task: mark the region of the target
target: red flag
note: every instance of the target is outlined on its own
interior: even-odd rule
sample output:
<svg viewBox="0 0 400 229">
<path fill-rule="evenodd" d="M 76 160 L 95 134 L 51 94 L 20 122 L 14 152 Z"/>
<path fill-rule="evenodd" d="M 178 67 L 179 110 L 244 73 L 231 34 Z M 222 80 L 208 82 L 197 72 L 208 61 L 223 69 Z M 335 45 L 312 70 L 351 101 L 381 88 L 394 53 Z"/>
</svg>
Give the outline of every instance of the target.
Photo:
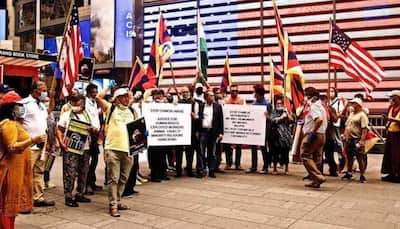
<svg viewBox="0 0 400 229">
<path fill-rule="evenodd" d="M 155 35 L 152 45 L 151 45 L 149 61 L 147 68 L 147 76 L 152 80 L 156 80 L 156 85 L 158 86 L 161 80 L 162 76 L 162 68 L 163 64 L 167 61 L 174 52 L 174 50 L 170 36 L 167 30 L 167 26 L 161 12 L 160 14 L 158 22 L 156 26 Z"/>
<path fill-rule="evenodd" d="M 222 93 L 226 93 L 227 92 L 227 88 L 232 85 L 232 80 L 230 67 L 229 62 L 229 57 L 227 52 L 225 60 L 224 69 L 223 77 L 222 77 L 220 89 Z"/>
<path fill-rule="evenodd" d="M 143 85 L 141 86 L 145 89 L 154 88 L 156 87 L 156 79 L 150 80 L 149 77 L 145 74 L 142 62 L 140 61 L 138 57 L 136 57 L 136 60 L 134 66 L 133 66 L 130 78 L 128 85 L 129 89 L 131 90 L 138 85 Z"/>
<path fill-rule="evenodd" d="M 369 129 L 366 136 L 365 143 L 365 152 L 368 153 L 375 145 L 379 140 L 380 139 L 373 131 Z"/>
<path fill-rule="evenodd" d="M 79 62 L 84 58 L 83 52 L 79 22 L 78 8 L 75 4 L 72 10 L 70 22 L 67 28 L 67 32 L 64 38 L 65 45 L 66 49 L 66 56 L 65 61 L 63 66 L 62 85 L 62 90 L 61 97 L 68 96 L 72 89 L 76 80 L 78 80 L 79 66 Z"/>
<path fill-rule="evenodd" d="M 343 69 L 347 75 L 360 82 L 369 95 L 379 83 L 383 80 L 384 76 L 384 70 L 379 64 L 373 57 L 370 53 L 363 49 L 359 44 L 354 41 L 343 32 L 340 29 L 337 25 L 333 24 L 332 25 L 330 48 L 330 66 L 331 66 Z"/>
</svg>

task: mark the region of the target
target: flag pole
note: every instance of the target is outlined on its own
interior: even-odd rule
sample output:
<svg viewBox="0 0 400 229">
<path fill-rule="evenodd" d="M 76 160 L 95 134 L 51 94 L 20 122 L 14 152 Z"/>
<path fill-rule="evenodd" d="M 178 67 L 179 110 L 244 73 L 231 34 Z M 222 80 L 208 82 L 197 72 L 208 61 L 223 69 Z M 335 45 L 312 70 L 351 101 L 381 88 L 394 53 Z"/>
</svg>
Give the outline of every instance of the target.
<svg viewBox="0 0 400 229">
<path fill-rule="evenodd" d="M 288 73 L 287 75 L 288 65 L 288 34 L 286 30 L 284 33 L 284 61 L 283 65 L 284 71 L 284 102 L 285 106 L 287 105 L 286 102 L 288 98 L 287 99 L 287 94 L 288 92 L 287 87 L 289 87 L 291 82 L 291 79 L 288 79 Z M 289 101 L 290 109 L 291 107 L 292 108 L 291 103 L 290 99 Z M 292 114 L 293 110 L 291 108 L 291 112 Z M 290 90 L 289 91 L 290 93 Z"/>
<path fill-rule="evenodd" d="M 261 50 L 261 72 L 260 70 L 261 76 L 261 84 L 264 85 L 264 21 L 263 23 L 264 17 L 264 7 L 263 0 L 260 0 L 260 24 L 261 24 L 260 28 L 261 34 L 260 38 Z"/>
<path fill-rule="evenodd" d="M 176 92 L 177 94 L 178 92 L 176 85 L 175 77 L 172 63 L 171 58 L 169 58 L 169 62 L 171 74 L 172 76 L 173 86 Z"/>
<path fill-rule="evenodd" d="M 269 83 L 270 87 L 270 97 L 273 110 L 275 110 L 274 95 L 274 88 L 275 84 L 274 86 L 275 81 L 274 83 L 275 76 L 274 67 L 271 55 L 269 55 L 270 61 L 270 85 Z"/>
<path fill-rule="evenodd" d="M 200 64 L 201 59 L 200 58 L 199 35 L 199 26 L 200 20 L 199 22 L 200 12 L 200 8 L 199 0 L 196 1 L 197 6 L 196 19 L 196 44 L 197 48 L 196 63 L 196 77 L 195 82 L 199 80 L 198 79 L 200 74 L 200 68 L 201 62 Z"/>
<path fill-rule="evenodd" d="M 71 0 L 71 1 L 64 28 L 63 34 L 63 38 L 61 43 L 60 48 L 58 52 L 57 61 L 57 66 L 55 69 L 53 77 L 51 86 L 50 93 L 54 92 L 54 90 L 56 86 L 56 79 L 58 72 L 58 66 L 61 59 L 61 56 L 62 52 L 65 42 L 65 36 L 67 32 L 67 29 L 71 19 L 71 15 L 73 7 L 75 3 L 75 0 Z M 50 99 L 53 99 L 54 97 L 55 96 L 51 96 Z"/>
<path fill-rule="evenodd" d="M 333 0 L 333 23 L 336 24 L 336 0 Z M 336 68 L 334 68 L 334 87 L 337 89 L 338 88 L 337 83 L 337 75 Z"/>
<path fill-rule="evenodd" d="M 330 103 L 330 97 L 331 79 L 331 46 L 332 28 L 332 20 L 330 17 L 329 22 L 329 37 L 328 54 L 328 86 L 327 91 L 328 103 Z"/>
</svg>

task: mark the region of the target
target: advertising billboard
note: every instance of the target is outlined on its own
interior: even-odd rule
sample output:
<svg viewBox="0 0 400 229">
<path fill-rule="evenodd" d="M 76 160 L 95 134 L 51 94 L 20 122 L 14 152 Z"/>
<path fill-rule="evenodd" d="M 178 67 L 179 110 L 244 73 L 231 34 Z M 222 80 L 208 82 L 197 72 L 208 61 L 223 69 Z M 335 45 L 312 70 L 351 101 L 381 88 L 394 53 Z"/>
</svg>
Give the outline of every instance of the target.
<svg viewBox="0 0 400 229">
<path fill-rule="evenodd" d="M 4 40 L 6 39 L 7 25 L 7 11 L 4 9 L 0 9 L 0 40 Z"/>
<path fill-rule="evenodd" d="M 92 1 L 91 6 L 91 56 L 95 58 L 96 68 L 102 68 L 113 67 L 114 61 L 114 28 L 115 0 L 103 0 L 101 1 Z"/>
<path fill-rule="evenodd" d="M 115 28 L 115 67 L 132 67 L 132 55 L 133 57 L 132 47 L 133 39 L 135 39 L 134 30 L 134 1 L 130 0 L 117 0 L 116 3 Z"/>
</svg>

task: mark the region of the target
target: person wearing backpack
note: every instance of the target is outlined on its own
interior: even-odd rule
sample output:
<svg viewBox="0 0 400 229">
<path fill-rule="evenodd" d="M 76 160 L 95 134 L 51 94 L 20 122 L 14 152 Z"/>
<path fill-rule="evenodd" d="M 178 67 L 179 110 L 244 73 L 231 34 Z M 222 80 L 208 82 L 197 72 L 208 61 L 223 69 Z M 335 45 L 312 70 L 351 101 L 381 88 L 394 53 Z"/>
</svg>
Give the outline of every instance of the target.
<svg viewBox="0 0 400 229">
<path fill-rule="evenodd" d="M 127 124 L 137 119 L 138 115 L 129 106 L 129 90 L 125 87 L 121 87 L 115 90 L 113 95 L 114 105 L 104 99 L 109 87 L 105 87 L 96 97 L 96 101 L 102 110 L 106 115 L 105 140 L 105 158 L 107 170 L 107 180 L 109 203 L 109 212 L 111 216 L 116 217 L 120 216 L 119 210 L 126 210 L 130 209 L 129 207 L 121 203 L 120 203 L 122 195 L 132 167 L 133 159 L 129 154 L 129 139 L 126 124 Z"/>
</svg>

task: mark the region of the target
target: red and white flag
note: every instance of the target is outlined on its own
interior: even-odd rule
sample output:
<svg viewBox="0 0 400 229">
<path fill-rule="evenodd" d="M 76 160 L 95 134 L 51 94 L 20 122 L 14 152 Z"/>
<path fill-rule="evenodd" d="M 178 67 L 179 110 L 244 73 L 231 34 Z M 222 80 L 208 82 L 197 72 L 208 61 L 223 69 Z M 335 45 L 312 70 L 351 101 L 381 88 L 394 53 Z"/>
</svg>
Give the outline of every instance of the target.
<svg viewBox="0 0 400 229">
<path fill-rule="evenodd" d="M 332 24 L 331 38 L 330 47 L 330 66 L 337 68 L 343 69 L 347 75 L 360 82 L 369 95 L 379 83 L 383 80 L 384 76 L 384 70 L 374 58 L 371 54 L 362 48 L 358 43 L 354 41 L 343 32 L 340 29 L 336 24 Z"/>
<path fill-rule="evenodd" d="M 64 38 L 65 46 L 65 59 L 64 63 L 62 67 L 63 71 L 62 78 L 62 90 L 61 97 L 68 96 L 73 88 L 75 80 L 78 80 L 79 69 L 79 65 L 80 61 L 82 61 L 84 57 L 81 39 L 81 34 L 80 30 L 79 21 L 78 9 L 76 5 L 74 5 L 72 10 L 70 22 L 67 28 L 67 32 Z"/>
</svg>

